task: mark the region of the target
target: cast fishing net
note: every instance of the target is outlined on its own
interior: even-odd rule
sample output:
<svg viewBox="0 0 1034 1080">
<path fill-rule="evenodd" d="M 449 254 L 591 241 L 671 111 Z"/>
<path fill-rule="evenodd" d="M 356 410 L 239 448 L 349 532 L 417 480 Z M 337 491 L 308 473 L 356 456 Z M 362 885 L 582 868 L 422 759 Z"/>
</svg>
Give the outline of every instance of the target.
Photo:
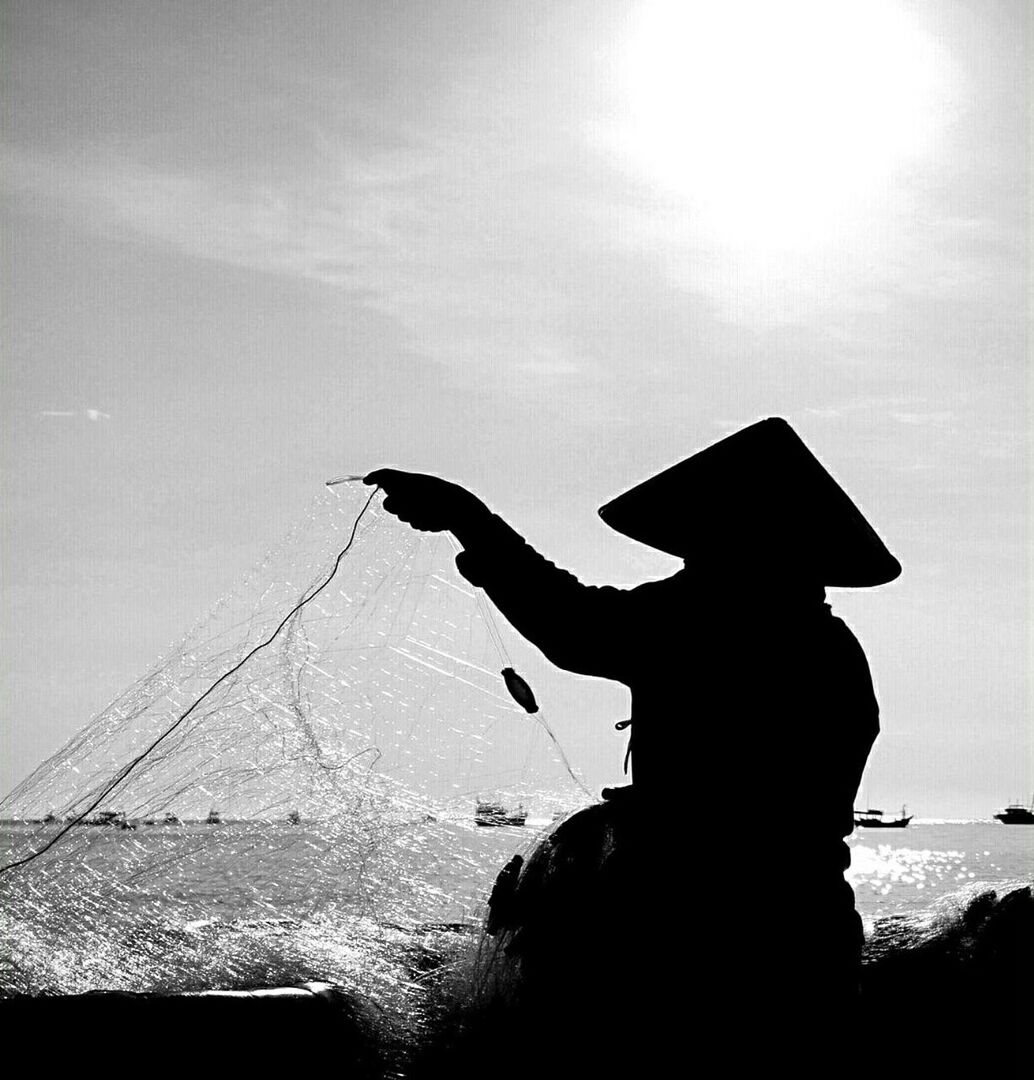
<svg viewBox="0 0 1034 1080">
<path fill-rule="evenodd" d="M 397 961 L 397 935 L 427 933 L 473 920 L 499 866 L 530 839 L 529 830 L 477 828 L 474 803 L 481 798 L 547 821 L 557 812 L 588 800 L 542 714 L 528 715 L 511 695 L 500 672 L 512 664 L 510 631 L 497 621 L 484 597 L 457 574 L 451 536 L 415 532 L 380 509 L 381 496 L 354 482 L 326 489 L 308 515 L 234 592 L 220 601 L 187 637 L 0 803 L 4 844 L 0 882 L 0 993 L 71 993 L 99 989 L 167 991 L 324 980 L 382 997 L 406 989 Z"/>
</svg>

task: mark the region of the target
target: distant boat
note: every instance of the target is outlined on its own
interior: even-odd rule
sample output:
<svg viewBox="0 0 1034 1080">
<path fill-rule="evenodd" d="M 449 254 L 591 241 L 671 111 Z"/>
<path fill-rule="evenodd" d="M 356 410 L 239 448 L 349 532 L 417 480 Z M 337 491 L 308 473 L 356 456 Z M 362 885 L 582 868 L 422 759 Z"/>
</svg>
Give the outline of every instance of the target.
<svg viewBox="0 0 1034 1080">
<path fill-rule="evenodd" d="M 1033 797 L 1029 808 L 1015 803 L 994 814 L 994 818 L 1004 824 L 1034 824 L 1034 799 Z"/>
<path fill-rule="evenodd" d="M 124 811 L 104 810 L 99 812 L 92 818 L 87 818 L 84 824 L 117 827 L 125 830 L 137 828 L 135 823 L 128 821 Z"/>
<path fill-rule="evenodd" d="M 217 825 L 222 823 L 220 811 L 215 809 L 211 809 L 205 821 L 205 824 L 210 825 Z"/>
<path fill-rule="evenodd" d="M 521 804 L 515 810 L 509 811 L 500 803 L 488 802 L 477 800 L 475 811 L 475 823 L 479 826 L 524 826 L 527 818 L 527 813 Z"/>
<path fill-rule="evenodd" d="M 854 823 L 856 827 L 881 828 L 904 828 L 908 826 L 914 815 L 906 815 L 906 807 L 902 805 L 901 817 L 890 820 L 886 819 L 882 810 L 870 808 L 863 811 L 854 810 Z"/>
</svg>

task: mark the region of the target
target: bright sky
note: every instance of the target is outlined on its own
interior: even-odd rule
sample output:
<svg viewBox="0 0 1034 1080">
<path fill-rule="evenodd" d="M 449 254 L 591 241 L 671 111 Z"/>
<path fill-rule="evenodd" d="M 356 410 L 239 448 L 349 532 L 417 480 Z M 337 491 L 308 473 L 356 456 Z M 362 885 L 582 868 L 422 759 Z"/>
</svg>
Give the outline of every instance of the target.
<svg viewBox="0 0 1034 1080">
<path fill-rule="evenodd" d="M 881 700 L 884 729 L 862 790 L 870 802 L 927 816 L 982 816 L 1032 792 L 1028 310 L 1030 9 L 1024 0 L 904 0 L 669 3 L 451 0 L 242 3 L 31 1 L 3 4 L 3 735 L 0 785 L 5 791 L 142 673 L 301 515 L 325 478 L 389 463 L 448 476 L 476 490 L 549 556 L 591 582 L 631 583 L 672 570 L 669 560 L 607 531 L 594 512 L 606 498 L 730 431 L 765 415 L 784 415 L 857 500 L 905 567 L 900 581 L 878 590 L 830 594 L 868 652 Z M 618 691 L 616 713 L 584 718 L 619 760 L 609 725 L 625 715 Z"/>
</svg>

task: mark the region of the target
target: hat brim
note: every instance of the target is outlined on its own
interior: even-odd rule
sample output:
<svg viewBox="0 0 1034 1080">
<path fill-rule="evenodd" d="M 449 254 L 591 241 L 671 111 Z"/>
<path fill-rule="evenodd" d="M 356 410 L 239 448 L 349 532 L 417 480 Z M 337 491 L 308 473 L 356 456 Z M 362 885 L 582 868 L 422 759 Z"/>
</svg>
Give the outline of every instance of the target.
<svg viewBox="0 0 1034 1080">
<path fill-rule="evenodd" d="M 772 568 L 791 560 L 798 571 L 829 586 L 870 587 L 893 581 L 902 568 L 858 508 L 785 420 L 775 417 L 758 422 L 727 437 L 641 483 L 601 507 L 598 514 L 612 529 L 654 548 L 685 559 L 707 552 L 727 552 L 730 560 L 741 559 L 747 549 Z"/>
</svg>

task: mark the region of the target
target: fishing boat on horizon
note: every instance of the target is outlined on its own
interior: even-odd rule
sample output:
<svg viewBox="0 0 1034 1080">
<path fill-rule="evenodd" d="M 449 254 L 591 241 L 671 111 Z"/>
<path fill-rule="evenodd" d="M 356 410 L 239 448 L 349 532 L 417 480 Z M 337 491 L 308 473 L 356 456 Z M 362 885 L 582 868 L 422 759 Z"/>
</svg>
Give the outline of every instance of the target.
<svg viewBox="0 0 1034 1080">
<path fill-rule="evenodd" d="M 854 827 L 883 828 L 904 828 L 908 826 L 914 815 L 906 815 L 906 806 L 902 805 L 901 816 L 895 819 L 886 819 L 882 810 L 872 808 L 854 811 Z"/>
<path fill-rule="evenodd" d="M 515 810 L 509 812 L 501 803 L 478 800 L 475 809 L 475 823 L 479 826 L 524 826 L 527 819 L 527 813 L 523 806 L 519 804 Z"/>
<path fill-rule="evenodd" d="M 1032 797 L 1030 808 L 1017 803 L 1011 803 L 1002 810 L 994 814 L 993 818 L 1004 824 L 1034 824 L 1034 797 Z"/>
</svg>

